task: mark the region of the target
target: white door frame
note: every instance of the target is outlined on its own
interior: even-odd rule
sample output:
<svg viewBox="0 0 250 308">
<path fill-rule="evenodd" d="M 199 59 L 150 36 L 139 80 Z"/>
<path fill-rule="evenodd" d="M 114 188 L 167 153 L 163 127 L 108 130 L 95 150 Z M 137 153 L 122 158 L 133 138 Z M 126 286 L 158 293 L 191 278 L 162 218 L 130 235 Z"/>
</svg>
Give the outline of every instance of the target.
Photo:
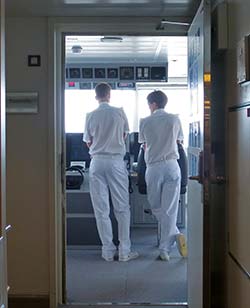
<svg viewBox="0 0 250 308">
<path fill-rule="evenodd" d="M 49 18 L 48 24 L 49 52 L 49 112 L 48 116 L 49 120 L 49 185 L 50 189 L 49 193 L 50 207 L 50 307 L 55 308 L 59 304 L 63 304 L 63 277 L 62 272 L 64 259 L 62 253 L 64 236 L 63 231 L 63 216 L 65 211 L 64 190 L 62 189 L 64 186 L 61 166 L 62 166 L 63 149 L 62 142 L 64 135 L 62 115 L 63 115 L 63 96 L 64 86 L 62 82 L 64 71 L 62 71 L 64 58 L 62 49 L 63 43 L 63 37 L 65 33 L 69 34 L 86 35 L 122 35 L 145 36 L 181 36 L 186 35 L 186 28 L 180 27 L 173 25 L 167 31 L 155 29 L 161 18 L 159 17 L 133 17 L 129 18 L 119 17 L 95 17 L 91 18 L 87 17 L 85 18 Z"/>
<path fill-rule="evenodd" d="M 5 109 L 6 101 L 6 93 L 5 70 L 5 0 L 0 0 L 0 118 L 1 116 L 0 123 L 0 184 L 0 225 L 0 289 L 0 306 L 7 308 L 8 304 L 7 295 L 7 232 L 10 226 L 6 227 L 6 107 Z"/>
</svg>

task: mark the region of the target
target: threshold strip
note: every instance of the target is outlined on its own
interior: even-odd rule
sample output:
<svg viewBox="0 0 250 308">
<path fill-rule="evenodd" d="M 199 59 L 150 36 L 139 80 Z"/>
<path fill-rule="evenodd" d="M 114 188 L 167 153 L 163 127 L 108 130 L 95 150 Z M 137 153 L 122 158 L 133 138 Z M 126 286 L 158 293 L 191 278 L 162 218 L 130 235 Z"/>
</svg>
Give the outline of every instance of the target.
<svg viewBox="0 0 250 308">
<path fill-rule="evenodd" d="M 188 303 L 186 302 L 172 302 L 154 303 L 143 302 L 137 303 L 126 303 L 128 302 L 121 303 L 123 302 L 118 303 L 114 302 L 110 302 L 84 303 L 79 303 L 73 302 L 75 303 L 68 303 L 68 305 L 77 306 L 89 306 L 87 307 L 96 306 L 102 306 L 100 307 L 107 306 L 111 306 L 109 307 L 116 306 L 135 306 L 139 307 L 141 306 L 146 307 L 144 306 L 151 307 L 149 306 L 158 307 L 158 306 L 165 307 L 188 307 Z M 64 307 L 67 307 L 67 303 L 66 306 Z"/>
</svg>

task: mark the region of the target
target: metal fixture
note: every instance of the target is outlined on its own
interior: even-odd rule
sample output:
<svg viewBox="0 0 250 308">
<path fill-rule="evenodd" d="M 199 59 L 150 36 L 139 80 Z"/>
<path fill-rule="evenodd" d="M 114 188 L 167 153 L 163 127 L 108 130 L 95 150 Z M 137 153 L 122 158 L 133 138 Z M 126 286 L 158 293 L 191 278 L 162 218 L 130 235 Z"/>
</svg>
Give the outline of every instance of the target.
<svg viewBox="0 0 250 308">
<path fill-rule="evenodd" d="M 123 40 L 123 38 L 122 37 L 112 36 L 106 36 L 104 37 L 103 37 L 99 40 L 102 42 L 122 42 Z"/>
<path fill-rule="evenodd" d="M 164 30 L 165 25 L 170 25 L 185 26 L 189 26 L 190 24 L 191 23 L 183 22 L 175 21 L 171 21 L 163 19 L 162 19 L 160 23 L 157 25 L 156 30 Z"/>
<path fill-rule="evenodd" d="M 72 51 L 72 53 L 78 54 L 82 52 L 83 48 L 79 45 L 73 45 L 71 49 Z"/>
</svg>

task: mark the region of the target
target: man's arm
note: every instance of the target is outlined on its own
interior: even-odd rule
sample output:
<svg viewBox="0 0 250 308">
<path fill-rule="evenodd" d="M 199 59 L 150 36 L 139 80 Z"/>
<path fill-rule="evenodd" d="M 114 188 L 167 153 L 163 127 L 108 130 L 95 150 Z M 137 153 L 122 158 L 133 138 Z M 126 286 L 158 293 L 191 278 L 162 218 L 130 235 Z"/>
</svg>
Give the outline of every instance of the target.
<svg viewBox="0 0 250 308">
<path fill-rule="evenodd" d="M 83 138 L 83 142 L 84 140 L 89 148 L 91 146 L 93 142 L 93 138 L 90 133 L 89 124 L 90 124 L 89 121 L 90 118 L 88 113 L 86 116 L 85 126 Z"/>
<path fill-rule="evenodd" d="M 179 131 L 178 132 L 177 139 L 177 143 L 183 144 L 184 136 L 182 128 L 181 122 L 178 116 Z"/>
<path fill-rule="evenodd" d="M 147 147 L 146 142 L 146 140 L 144 134 L 144 120 L 142 119 L 140 119 L 139 127 L 139 131 L 138 142 L 143 144 L 142 145 L 142 146 L 144 150 L 145 151 Z"/>
<path fill-rule="evenodd" d="M 127 117 L 122 107 L 121 110 L 122 117 L 124 121 L 124 131 L 123 136 L 124 140 L 125 140 L 129 132 L 129 126 Z"/>
<path fill-rule="evenodd" d="M 144 134 L 144 119 L 140 119 L 139 126 L 139 131 L 138 142 L 141 143 L 146 143 L 146 140 Z"/>
</svg>

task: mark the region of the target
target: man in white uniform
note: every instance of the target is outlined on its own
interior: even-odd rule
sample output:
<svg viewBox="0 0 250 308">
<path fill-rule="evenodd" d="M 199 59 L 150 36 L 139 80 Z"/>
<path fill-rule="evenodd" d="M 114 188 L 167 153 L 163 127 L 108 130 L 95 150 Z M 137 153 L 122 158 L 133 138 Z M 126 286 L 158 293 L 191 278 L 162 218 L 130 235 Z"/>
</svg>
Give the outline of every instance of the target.
<svg viewBox="0 0 250 308">
<path fill-rule="evenodd" d="M 148 199 L 153 213 L 157 219 L 160 225 L 160 238 L 159 247 L 161 260 L 168 261 L 171 248 L 176 241 L 180 254 L 185 257 L 187 253 L 186 241 L 184 235 L 180 233 L 176 225 L 180 193 L 180 179 L 181 181 L 180 169 L 177 160 L 179 157 L 177 143 L 183 141 L 183 134 L 181 124 L 179 118 L 175 115 L 165 112 L 164 108 L 167 103 L 167 96 L 161 91 L 154 91 L 149 94 L 147 98 L 148 103 L 151 113 L 151 115 L 141 120 L 139 131 L 139 142 L 145 144 L 145 159 L 147 167 L 145 178 L 147 185 L 147 189 Z"/>
<path fill-rule="evenodd" d="M 92 158 L 89 171 L 90 193 L 96 220 L 98 232 L 102 243 L 102 257 L 107 261 L 113 261 L 116 251 L 116 247 L 113 242 L 113 235 L 111 221 L 109 216 L 110 212 L 109 193 L 110 192 L 114 209 L 114 213 L 118 223 L 119 255 L 119 261 L 128 261 L 138 257 L 138 252 L 131 252 L 130 231 L 130 213 L 128 183 L 128 175 L 123 158 L 125 154 L 125 137 L 129 130 L 127 118 L 122 108 L 111 107 L 109 104 L 111 88 L 107 83 L 100 83 L 95 87 L 96 98 L 99 103 L 99 107 L 95 110 L 86 116 L 86 123 L 84 135 L 84 140 L 90 148 L 89 152 Z"/>
</svg>

